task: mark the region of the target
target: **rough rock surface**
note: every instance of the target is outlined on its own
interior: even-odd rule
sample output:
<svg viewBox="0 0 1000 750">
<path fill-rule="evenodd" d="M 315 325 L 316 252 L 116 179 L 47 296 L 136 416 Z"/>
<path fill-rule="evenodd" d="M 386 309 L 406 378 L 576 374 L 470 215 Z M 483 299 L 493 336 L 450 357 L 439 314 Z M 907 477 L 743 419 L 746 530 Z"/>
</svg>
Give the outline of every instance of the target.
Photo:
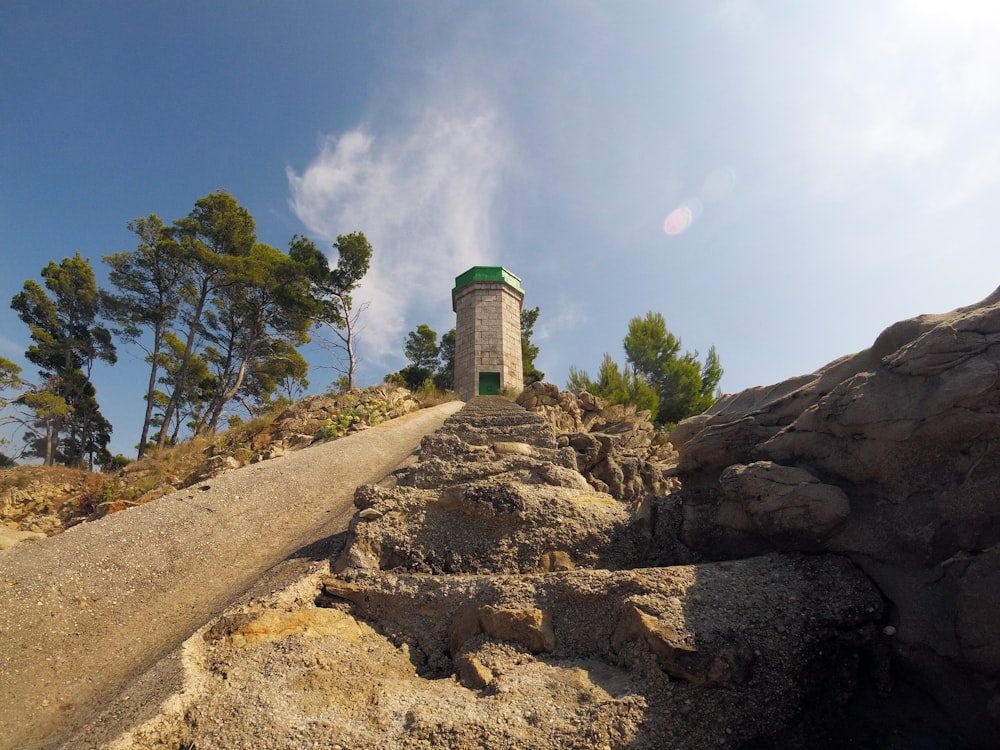
<svg viewBox="0 0 1000 750">
<path fill-rule="evenodd" d="M 354 500 L 360 511 L 351 526 L 349 547 L 336 569 L 374 569 L 441 574 L 510 572 L 522 573 L 578 567 L 630 567 L 637 558 L 644 541 L 635 533 L 629 508 L 606 493 L 595 491 L 575 469 L 575 451 L 555 448 L 556 436 L 542 418 L 501 399 L 467 408 L 449 418 L 439 431 L 423 439 L 419 462 L 396 473 L 392 487 L 361 486 Z"/>
<path fill-rule="evenodd" d="M 654 429 L 648 411 L 637 411 L 632 406 L 608 405 L 601 399 L 585 391 L 574 392 L 560 391 L 554 384 L 538 382 L 525 387 L 516 402 L 529 411 L 541 415 L 558 434 L 557 445 L 571 447 L 576 455 L 576 469 L 598 490 L 609 493 L 619 500 L 631 503 L 642 503 L 651 495 L 665 495 L 681 486 L 668 474 L 676 464 L 677 454 L 665 434 Z"/>
<path fill-rule="evenodd" d="M 384 384 L 381 386 L 351 390 L 337 396 L 321 395 L 308 397 L 297 402 L 282 413 L 262 432 L 252 439 L 253 460 L 263 460 L 281 455 L 288 451 L 307 446 L 317 441 L 364 429 L 406 414 L 420 408 L 420 404 L 407 389 Z"/>
<path fill-rule="evenodd" d="M 4 487 L 0 492 L 0 524 L 7 547 L 17 543 L 55 534 L 83 520 L 93 511 L 95 498 L 103 481 L 101 476 L 85 471 L 62 468 L 47 468 L 29 466 L 3 470 Z"/>
<path fill-rule="evenodd" d="M 975 746 L 994 746 L 1000 731 L 1000 463 L 1000 289 L 983 302 L 944 314 L 926 315 L 892 325 L 865 351 L 836 361 L 813 374 L 723 398 L 705 414 L 681 423 L 670 437 L 681 453 L 676 473 L 686 488 L 672 500 L 683 515 L 679 536 L 686 546 L 713 559 L 782 550 L 830 551 L 846 555 L 871 576 L 892 604 L 893 656 L 901 670 L 938 700 Z"/>
<path fill-rule="evenodd" d="M 117 748 L 215 747 L 444 748 L 716 748 L 820 746 L 837 732 L 835 724 L 869 670 L 883 670 L 882 597 L 863 574 L 842 556 L 775 553 L 744 560 L 645 568 L 649 525 L 633 523 L 635 544 L 620 535 L 636 507 L 596 490 L 565 464 L 576 457 L 559 448 L 552 429 L 509 401 L 476 398 L 423 444 L 419 460 L 378 485 L 360 487 L 354 499 L 358 510 L 335 563 L 278 592 L 238 603 L 184 645 L 184 682 L 156 717 L 131 729 L 109 746 Z"/>
<path fill-rule="evenodd" d="M 4 526 L 0 526 L 0 550 L 7 549 L 27 541 L 35 541 L 46 538 L 45 534 L 40 532 L 24 531 L 14 530 Z"/>
<path fill-rule="evenodd" d="M 707 413 L 680 424 L 667 441 L 640 415 L 543 384 L 526 389 L 519 400 L 527 412 L 501 399 L 474 400 L 424 443 L 416 460 L 381 483 L 358 488 L 350 528 L 323 566 L 288 588 L 241 602 L 201 629 L 183 648 L 184 682 L 156 716 L 127 731 L 111 746 L 123 748 L 236 747 L 828 748 L 859 747 L 875 750 L 994 749 L 1000 726 L 1000 290 L 979 305 L 895 324 L 869 350 L 838 360 L 811 375 L 725 397 Z"/>
<path fill-rule="evenodd" d="M 843 525 L 850 512 L 850 503 L 846 494 L 838 487 L 823 483 L 804 469 L 780 465 L 765 460 L 747 465 L 732 465 L 722 472 L 719 482 L 724 500 L 719 512 L 729 526 L 761 536 L 777 546 L 797 549 L 822 548 L 824 543 Z"/>
</svg>

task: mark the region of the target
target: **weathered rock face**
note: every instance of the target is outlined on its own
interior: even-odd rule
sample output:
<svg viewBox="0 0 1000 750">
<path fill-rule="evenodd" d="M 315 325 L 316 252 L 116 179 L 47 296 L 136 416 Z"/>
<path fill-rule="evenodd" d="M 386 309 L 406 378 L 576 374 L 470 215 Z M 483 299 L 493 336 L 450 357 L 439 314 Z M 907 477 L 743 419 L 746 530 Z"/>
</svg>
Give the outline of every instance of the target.
<svg viewBox="0 0 1000 750">
<path fill-rule="evenodd" d="M 624 502 L 642 503 L 651 495 L 665 495 L 681 486 L 667 474 L 676 464 L 677 454 L 665 434 L 654 429 L 648 412 L 637 412 L 634 408 L 620 405 L 609 406 L 601 399 L 585 391 L 575 393 L 560 391 L 554 384 L 540 382 L 527 386 L 516 401 L 529 411 L 543 416 L 558 434 L 558 445 L 572 447 L 576 454 L 576 467 L 592 486 Z"/>
<path fill-rule="evenodd" d="M 708 413 L 682 423 L 670 437 L 681 453 L 676 471 L 686 488 L 679 496 L 683 522 L 680 537 L 690 548 L 716 559 L 777 549 L 837 552 L 849 556 L 872 577 L 893 604 L 894 654 L 946 708 L 976 743 L 1000 736 L 1000 650 L 1000 454 L 1000 290 L 982 302 L 947 314 L 927 315 L 894 325 L 881 334 L 870 349 L 835 362 L 809 376 L 723 398 Z"/>
<path fill-rule="evenodd" d="M 719 515 L 728 526 L 760 536 L 780 548 L 821 550 L 825 543 L 844 523 L 850 512 L 850 503 L 846 494 L 838 487 L 822 483 L 806 470 L 763 461 L 747 465 L 735 465 L 724 469 L 718 481 L 724 498 Z"/>
<path fill-rule="evenodd" d="M 0 493 L 0 528 L 4 529 L 0 549 L 58 533 L 71 526 L 81 522 L 92 512 L 103 480 L 101 476 L 77 469 L 32 467 L 28 466 L 7 470 L 4 475 L 16 477 L 16 481 L 8 483 Z"/>
<path fill-rule="evenodd" d="M 442 574 L 508 572 L 523 573 L 548 570 L 555 558 L 564 569 L 583 565 L 617 568 L 635 561 L 639 542 L 632 529 L 629 511 L 604 493 L 549 485 L 525 486 L 496 479 L 459 485 L 438 493 L 430 490 L 364 488 L 355 499 L 362 508 L 352 532 L 355 538 L 342 564 L 351 567 Z"/>
<path fill-rule="evenodd" d="M 437 731 L 465 737 L 464 746 L 502 746 L 503 741 L 524 747 L 591 747 L 602 742 L 614 747 L 739 747 L 751 741 L 777 742 L 798 732 L 815 732 L 823 711 L 832 717 L 853 690 L 859 651 L 875 644 L 879 637 L 873 625 L 883 606 L 878 593 L 843 558 L 810 558 L 773 555 L 730 563 L 624 571 L 582 570 L 547 575 L 509 576 L 408 576 L 362 575 L 348 581 L 336 576 L 324 580 L 324 592 L 335 599 L 351 601 L 394 638 L 405 643 L 419 674 L 432 678 L 455 674 L 460 684 L 483 693 L 467 695 L 461 720 L 436 714 Z M 485 708 L 509 716 L 516 703 L 543 705 L 553 699 L 526 687 L 524 676 L 544 665 L 552 671 L 549 681 L 557 681 L 559 672 L 581 670 L 579 686 L 607 691 L 590 705 L 561 706 L 577 736 L 542 725 L 518 726 L 516 721 L 498 733 L 481 719 Z"/>
<path fill-rule="evenodd" d="M 340 552 L 326 570 L 284 592 L 232 609 L 185 646 L 186 684 L 161 716 L 121 738 L 120 747 L 234 746 L 449 747 L 810 748 L 995 748 L 1000 723 L 1000 292 L 977 306 L 893 325 L 866 351 L 837 361 L 812 375 L 726 397 L 707 413 L 679 425 L 668 443 L 640 414 L 606 407 L 588 394 L 566 394 L 545 383 L 526 389 L 519 400 L 528 412 L 500 399 L 476 400 L 424 442 L 417 460 L 381 484 L 357 489 L 357 512 Z"/>
<path fill-rule="evenodd" d="M 0 550 L 8 549 L 21 543 L 31 541 L 35 541 L 46 538 L 46 534 L 40 532 L 22 531 L 10 528 L 6 526 L 0 526 Z"/>
<path fill-rule="evenodd" d="M 361 486 L 354 499 L 360 511 L 350 528 L 351 542 L 336 568 L 388 570 L 440 574 L 477 573 L 522 573 L 579 567 L 630 568 L 640 556 L 646 542 L 633 526 L 630 509 L 606 493 L 594 490 L 576 470 L 575 452 L 569 448 L 557 449 L 555 434 L 542 418 L 500 399 L 486 412 L 467 408 L 448 419 L 442 429 L 424 439 L 419 462 L 396 473 L 394 487 Z"/>
</svg>

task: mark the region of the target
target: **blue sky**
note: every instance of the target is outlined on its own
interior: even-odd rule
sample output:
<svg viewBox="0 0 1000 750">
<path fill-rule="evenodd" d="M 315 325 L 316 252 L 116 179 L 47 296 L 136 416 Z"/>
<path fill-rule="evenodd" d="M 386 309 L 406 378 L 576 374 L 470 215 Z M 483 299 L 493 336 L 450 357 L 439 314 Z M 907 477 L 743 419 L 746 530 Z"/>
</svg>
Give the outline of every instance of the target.
<svg viewBox="0 0 1000 750">
<path fill-rule="evenodd" d="M 423 322 L 442 333 L 454 325 L 449 295 L 455 276 L 473 265 L 504 265 L 522 278 L 528 306 L 542 308 L 535 337 L 545 378 L 564 387 L 571 364 L 595 372 L 605 351 L 623 361 L 621 343 L 629 318 L 658 310 L 688 351 L 717 346 L 728 392 L 801 374 L 869 345 L 881 329 L 896 320 L 974 303 L 1000 285 L 1000 86 L 1000 5 L 992 2 L 841 0 L 835 3 L 736 0 L 685 2 L 149 2 L 8 2 L 0 16 L 0 355 L 24 364 L 29 332 L 8 306 L 10 298 L 47 263 L 80 251 L 103 277 L 102 255 L 135 247 L 127 222 L 153 212 L 169 221 L 186 215 L 200 196 L 225 188 L 254 214 L 260 240 L 284 249 L 295 232 L 327 245 L 339 234 L 363 230 L 374 246 L 373 266 L 357 299 L 369 303 L 360 345 L 360 382 L 369 385 L 402 366 L 405 334 Z M 122 346 L 117 366 L 96 369 L 98 399 L 115 428 L 112 450 L 132 455 L 142 418 L 143 354 Z M 312 348 L 314 391 L 335 379 L 327 352 Z"/>
</svg>

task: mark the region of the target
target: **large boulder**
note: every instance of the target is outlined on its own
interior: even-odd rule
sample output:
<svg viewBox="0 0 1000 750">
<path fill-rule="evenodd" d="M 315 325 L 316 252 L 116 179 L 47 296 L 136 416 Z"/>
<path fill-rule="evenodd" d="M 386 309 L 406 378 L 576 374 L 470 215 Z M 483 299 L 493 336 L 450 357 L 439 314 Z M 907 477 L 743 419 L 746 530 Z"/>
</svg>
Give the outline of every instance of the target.
<svg viewBox="0 0 1000 750">
<path fill-rule="evenodd" d="M 712 558 L 731 556 L 740 545 L 750 553 L 783 548 L 845 553 L 872 577 L 893 604 L 894 655 L 923 688 L 933 693 L 977 744 L 1000 734 L 1000 665 L 994 645 L 1000 642 L 1000 576 L 996 560 L 1000 555 L 1000 289 L 980 303 L 944 314 L 926 315 L 890 326 L 868 350 L 836 361 L 809 376 L 723 398 L 705 414 L 680 424 L 670 439 L 680 448 L 676 472 L 693 501 L 686 505 L 685 543 Z"/>
<path fill-rule="evenodd" d="M 822 549 L 825 543 L 844 523 L 850 512 L 850 502 L 844 491 L 838 487 L 821 482 L 809 472 L 801 468 L 782 466 L 773 462 L 761 461 L 746 465 L 733 465 L 724 470 L 719 480 L 724 498 L 732 504 L 729 513 L 719 513 L 718 522 L 741 530 L 754 532 L 784 549 Z"/>
</svg>

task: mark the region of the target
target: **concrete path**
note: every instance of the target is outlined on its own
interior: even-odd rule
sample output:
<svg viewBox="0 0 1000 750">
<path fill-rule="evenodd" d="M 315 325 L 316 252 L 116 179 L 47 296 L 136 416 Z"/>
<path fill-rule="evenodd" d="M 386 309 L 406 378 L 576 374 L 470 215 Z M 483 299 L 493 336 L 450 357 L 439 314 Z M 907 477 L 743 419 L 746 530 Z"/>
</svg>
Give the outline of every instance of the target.
<svg viewBox="0 0 1000 750">
<path fill-rule="evenodd" d="M 125 688 L 275 566 L 297 550 L 345 529 L 353 513 L 353 493 L 357 485 L 379 481 L 415 451 L 424 435 L 436 429 L 463 404 L 451 401 L 338 440 L 234 471 L 103 520 L 74 527 L 60 535 L 0 552 L 0 749 L 58 747 Z"/>
</svg>

